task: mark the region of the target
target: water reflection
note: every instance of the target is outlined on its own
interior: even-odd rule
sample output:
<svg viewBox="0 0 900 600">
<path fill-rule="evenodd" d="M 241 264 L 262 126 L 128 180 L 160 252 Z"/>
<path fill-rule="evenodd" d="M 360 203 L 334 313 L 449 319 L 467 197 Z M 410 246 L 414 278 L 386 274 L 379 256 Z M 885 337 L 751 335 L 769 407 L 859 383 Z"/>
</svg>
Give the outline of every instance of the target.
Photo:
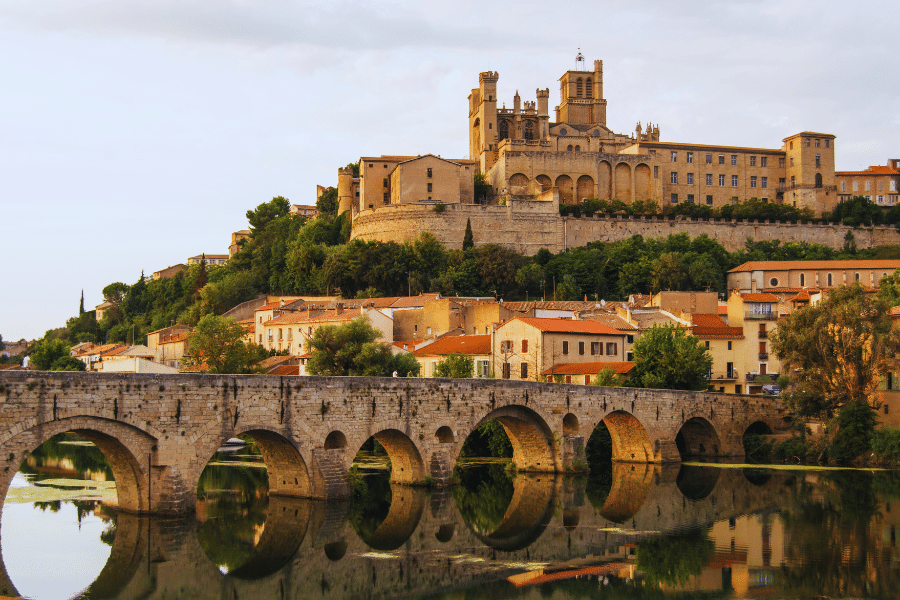
<svg viewBox="0 0 900 600">
<path fill-rule="evenodd" d="M 767 595 L 776 598 L 821 597 L 893 598 L 898 587 L 897 504 L 900 500 L 900 478 L 893 472 L 782 470 L 681 466 L 611 465 L 585 479 L 514 475 L 501 463 L 483 463 L 457 471 L 459 484 L 451 490 L 429 491 L 390 484 L 385 469 L 363 470 L 364 487 L 352 502 L 321 502 L 275 497 L 267 499 L 267 480 L 252 447 L 215 458 L 203 476 L 196 519 L 162 519 L 119 514 L 99 500 L 44 499 L 44 504 L 7 502 L 3 512 L 3 554 L 11 581 L 25 590 L 29 565 L 50 563 L 67 576 L 79 558 L 91 560 L 95 580 L 79 583 L 83 598 L 395 598 L 656 598 L 679 597 L 723 598 Z M 62 547 L 41 522 L 60 516 L 91 533 L 95 549 L 60 555 L 49 552 Z M 18 530 L 41 543 L 26 550 Z M 52 597 L 39 589 L 33 597 Z M 54 460 L 68 460 L 63 451 Z"/>
</svg>

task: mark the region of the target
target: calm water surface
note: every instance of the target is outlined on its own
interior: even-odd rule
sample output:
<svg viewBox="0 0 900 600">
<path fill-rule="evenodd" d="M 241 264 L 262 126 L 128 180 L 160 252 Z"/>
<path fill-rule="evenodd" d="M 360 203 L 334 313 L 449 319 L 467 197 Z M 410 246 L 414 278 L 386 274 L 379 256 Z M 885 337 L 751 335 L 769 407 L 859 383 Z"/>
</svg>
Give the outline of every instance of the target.
<svg viewBox="0 0 900 600">
<path fill-rule="evenodd" d="M 900 564 L 896 538 L 900 517 L 900 473 L 885 471 L 786 470 L 715 465 L 654 466 L 621 464 L 595 470 L 590 479 L 510 475 L 502 462 L 483 461 L 458 469 L 459 486 L 431 493 L 389 484 L 384 457 L 370 455 L 358 471 L 358 493 L 354 501 L 326 502 L 268 497 L 266 471 L 253 445 L 217 455 L 201 477 L 196 519 L 149 518 L 117 513 L 111 474 L 97 448 L 70 440 L 45 444 L 23 464 L 2 510 L 0 592 L 29 598 L 216 599 L 446 598 L 451 599 L 558 598 L 897 598 L 900 594 Z"/>
</svg>

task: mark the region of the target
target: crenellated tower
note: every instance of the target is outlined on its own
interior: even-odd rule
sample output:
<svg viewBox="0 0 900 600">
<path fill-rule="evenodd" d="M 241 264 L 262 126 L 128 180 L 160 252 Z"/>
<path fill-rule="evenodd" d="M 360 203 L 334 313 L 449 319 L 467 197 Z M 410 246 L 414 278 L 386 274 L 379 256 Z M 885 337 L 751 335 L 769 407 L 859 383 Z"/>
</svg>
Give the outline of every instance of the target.
<svg viewBox="0 0 900 600">
<path fill-rule="evenodd" d="M 560 86 L 561 104 L 556 109 L 556 118 L 557 122 L 575 125 L 600 125 L 606 127 L 606 110 L 607 102 L 603 97 L 603 66 L 601 60 L 594 60 L 594 71 L 567 71 L 560 79 Z"/>
<path fill-rule="evenodd" d="M 497 83 L 500 73 L 492 71 L 479 73 L 479 88 L 473 89 L 469 97 L 470 159 L 480 161 L 480 171 L 485 172 L 494 164 L 496 159 L 497 133 L 496 127 L 497 119 Z"/>
</svg>

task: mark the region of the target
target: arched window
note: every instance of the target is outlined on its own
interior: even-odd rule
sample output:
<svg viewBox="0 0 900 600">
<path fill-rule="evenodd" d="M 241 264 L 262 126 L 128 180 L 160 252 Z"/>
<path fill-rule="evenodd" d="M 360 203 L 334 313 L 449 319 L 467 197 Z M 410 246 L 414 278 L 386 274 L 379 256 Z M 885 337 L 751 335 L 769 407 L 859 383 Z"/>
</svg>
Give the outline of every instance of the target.
<svg viewBox="0 0 900 600">
<path fill-rule="evenodd" d="M 815 187 L 817 188 L 821 188 L 823 187 L 823 183 L 822 176 L 820 173 L 816 173 L 815 178 Z"/>
<path fill-rule="evenodd" d="M 576 96 L 578 97 L 582 97 L 583 93 L 583 83 L 582 78 L 579 77 L 576 81 Z"/>
<path fill-rule="evenodd" d="M 799 276 L 799 278 L 800 286 L 803 287 L 805 286 L 805 274 L 801 273 Z"/>
<path fill-rule="evenodd" d="M 580 151 L 580 145 L 576 145 L 575 147 L 575 151 Z"/>
<path fill-rule="evenodd" d="M 503 140 L 509 137 L 509 122 L 502 119 L 498 125 L 498 132 L 499 140 Z"/>
<path fill-rule="evenodd" d="M 524 138 L 527 140 L 534 140 L 534 121 L 526 121 L 524 131 Z"/>
<path fill-rule="evenodd" d="M 573 150 L 573 146 L 572 145 L 568 145 L 567 147 L 567 151 L 571 151 Z"/>
<path fill-rule="evenodd" d="M 833 286 L 833 282 L 832 275 L 830 272 L 827 276 L 827 285 L 828 287 L 832 287 Z"/>
<path fill-rule="evenodd" d="M 591 78 L 587 78 L 586 81 L 586 97 L 591 98 L 592 96 L 592 91 L 593 87 Z"/>
</svg>

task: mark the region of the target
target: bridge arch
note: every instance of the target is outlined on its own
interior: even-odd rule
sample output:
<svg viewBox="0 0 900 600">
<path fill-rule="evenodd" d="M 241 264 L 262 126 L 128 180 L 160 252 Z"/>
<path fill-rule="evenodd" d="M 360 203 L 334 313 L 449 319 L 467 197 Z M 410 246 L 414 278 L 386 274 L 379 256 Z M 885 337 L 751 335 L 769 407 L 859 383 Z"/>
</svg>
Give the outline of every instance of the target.
<svg viewBox="0 0 900 600">
<path fill-rule="evenodd" d="M 527 407 L 518 405 L 508 405 L 491 411 L 475 424 L 473 431 L 487 420 L 494 419 L 502 425 L 507 434 L 513 449 L 513 460 L 517 470 L 543 472 L 557 470 L 561 467 L 553 432 L 543 417 L 535 411 Z M 458 453 L 462 446 L 460 443 L 456 451 Z"/>
<path fill-rule="evenodd" d="M 698 416 L 687 419 L 676 435 L 675 442 L 682 459 L 693 458 L 710 458 L 723 455 L 722 443 L 716 430 L 712 423 L 704 417 Z"/>
<path fill-rule="evenodd" d="M 422 483 L 428 473 L 418 447 L 407 435 L 399 430 L 391 428 L 386 428 L 372 435 L 385 449 L 391 462 L 391 483 L 412 485 Z"/>
<path fill-rule="evenodd" d="M 6 468 L 0 475 L 0 498 L 5 498 L 12 480 L 22 463 L 35 449 L 55 435 L 66 432 L 73 432 L 93 442 L 107 459 L 116 483 L 118 509 L 127 512 L 147 512 L 151 509 L 149 471 L 149 463 L 153 460 L 156 449 L 156 439 L 145 432 L 132 426 L 113 420 L 97 417 L 81 416 L 54 420 L 32 427 L 10 437 L 0 446 L 0 456 L 6 459 Z"/>
<path fill-rule="evenodd" d="M 648 436 L 641 422 L 633 414 L 623 411 L 614 411 L 605 416 L 602 420 L 606 425 L 612 439 L 612 462 L 654 462 L 654 452 Z"/>
<path fill-rule="evenodd" d="M 384 551 L 390 551 L 395 550 L 404 544 L 412 535 L 416 529 L 423 514 L 425 503 L 425 492 L 421 489 L 412 489 L 408 487 L 391 483 L 391 501 L 388 513 L 379 526 L 369 535 L 362 540 L 366 545 L 375 550 Z"/>
</svg>

